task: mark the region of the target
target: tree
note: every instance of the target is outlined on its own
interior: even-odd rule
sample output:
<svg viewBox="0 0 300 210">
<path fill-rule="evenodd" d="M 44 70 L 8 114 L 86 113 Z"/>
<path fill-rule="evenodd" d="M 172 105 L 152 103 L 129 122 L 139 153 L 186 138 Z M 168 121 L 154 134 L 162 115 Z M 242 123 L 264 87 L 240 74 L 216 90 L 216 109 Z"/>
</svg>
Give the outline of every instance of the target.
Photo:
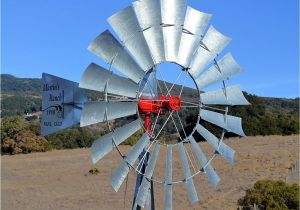
<svg viewBox="0 0 300 210">
<path fill-rule="evenodd" d="M 46 151 L 52 148 L 51 146 L 45 138 L 40 136 L 40 129 L 38 125 L 26 125 L 23 118 L 19 117 L 6 117 L 1 119 L 1 153 L 12 154 L 38 152 Z"/>
<path fill-rule="evenodd" d="M 7 117 L 5 118 L 1 118 L 1 144 L 3 140 L 3 139 L 8 138 L 14 138 L 15 135 L 25 127 L 24 120 L 20 117 Z"/>
<path fill-rule="evenodd" d="M 246 195 L 242 198 L 238 200 L 238 205 L 242 206 L 245 209 L 256 204 L 260 209 L 273 210 L 279 210 L 277 209 L 284 210 L 292 209 L 294 210 L 299 209 L 299 185 L 296 184 L 290 185 L 282 181 L 262 180 L 258 180 L 254 185 L 254 186 L 246 191 Z"/>
</svg>

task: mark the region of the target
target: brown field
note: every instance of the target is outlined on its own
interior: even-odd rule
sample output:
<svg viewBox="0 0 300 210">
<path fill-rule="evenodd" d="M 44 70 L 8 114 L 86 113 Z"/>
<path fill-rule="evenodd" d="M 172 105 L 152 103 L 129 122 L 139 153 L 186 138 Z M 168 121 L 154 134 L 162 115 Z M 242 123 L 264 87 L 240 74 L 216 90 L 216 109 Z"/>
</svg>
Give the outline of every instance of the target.
<svg viewBox="0 0 300 210">
<path fill-rule="evenodd" d="M 1 195 L 2 193 L 1 205 L 3 210 L 26 209 L 30 210 L 65 209 L 130 209 L 135 176 L 132 171 L 129 176 L 126 195 L 125 195 L 125 182 L 118 193 L 114 192 L 110 184 L 110 176 L 112 172 L 120 162 L 120 158 L 117 152 L 113 151 L 97 164 L 101 172 L 97 175 L 91 175 L 87 172 L 92 167 L 88 149 L 75 149 L 73 150 L 64 150 L 13 156 L 2 156 Z M 232 166 L 219 156 L 211 162 L 221 179 L 219 186 L 216 190 L 212 189 L 204 173 L 197 176 L 194 181 L 201 202 L 194 205 L 189 204 L 186 188 L 183 184 L 175 185 L 173 193 L 173 209 L 237 209 L 237 199 L 243 196 L 246 189 L 253 185 L 256 180 L 264 179 L 285 180 L 288 170 L 299 157 L 299 135 L 285 137 L 281 136 L 251 137 L 229 139 L 225 142 L 236 151 L 235 156 L 236 164 Z M 155 184 L 156 209 L 163 209 L 163 189 L 161 184 Z M 156 168 L 155 176 L 160 177 L 164 175 L 165 151 L 161 149 L 159 162 Z M 176 152 L 173 161 L 174 175 L 182 174 L 181 162 Z M 131 147 L 123 146 L 120 148 L 125 151 Z M 206 143 L 201 143 L 202 148 L 207 149 Z"/>
</svg>

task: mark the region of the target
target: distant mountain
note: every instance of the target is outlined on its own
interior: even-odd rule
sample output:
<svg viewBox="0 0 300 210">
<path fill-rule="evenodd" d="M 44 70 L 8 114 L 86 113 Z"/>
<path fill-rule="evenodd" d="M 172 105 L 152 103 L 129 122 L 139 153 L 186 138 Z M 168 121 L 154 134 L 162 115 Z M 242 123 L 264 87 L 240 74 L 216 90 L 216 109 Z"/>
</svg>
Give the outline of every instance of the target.
<svg viewBox="0 0 300 210">
<path fill-rule="evenodd" d="M 242 117 L 243 119 L 243 126 L 247 135 L 254 135 L 285 134 L 285 135 L 299 132 L 299 98 L 291 99 L 264 97 L 259 97 L 245 92 L 245 96 L 251 104 L 251 106 L 239 106 L 230 108 L 230 114 Z M 25 78 L 18 78 L 8 74 L 1 74 L 1 90 L 2 88 L 1 97 L 1 116 L 23 115 L 26 113 L 36 112 L 40 110 L 41 104 L 41 97 L 42 79 Z M 196 90 L 189 88 L 185 88 L 185 92 L 183 96 L 190 99 L 195 98 L 199 95 Z M 97 93 L 93 92 L 88 92 L 88 96 L 93 100 L 94 100 L 102 96 Z M 174 91 L 179 91 L 181 87 L 175 84 Z M 189 119 L 193 119 L 193 116 L 185 116 Z M 162 89 L 165 85 L 161 83 Z M 172 86 L 168 82 L 167 86 Z"/>
<path fill-rule="evenodd" d="M 25 92 L 29 94 L 37 95 L 41 95 L 42 85 L 42 79 L 34 78 L 19 78 L 9 74 L 1 74 L 1 89 L 2 93 L 12 93 L 10 94 L 17 93 L 23 93 Z M 188 97 L 194 97 L 198 95 L 198 94 L 195 90 L 191 88 L 185 87 L 185 96 Z M 180 92 L 181 86 L 175 85 L 173 88 L 174 92 Z M 161 80 L 160 82 L 161 85 L 160 85 L 163 90 L 165 90 L 165 87 Z M 172 84 L 166 82 L 167 87 L 169 88 Z M 92 93 L 87 93 L 90 94 Z"/>
<path fill-rule="evenodd" d="M 12 96 L 17 95 L 18 97 L 21 95 L 24 97 L 29 96 L 41 97 L 42 83 L 42 79 L 36 78 L 19 78 L 9 74 L 1 74 L 1 88 L 2 96 Z M 284 112 L 290 113 L 295 115 L 299 115 L 299 98 L 292 99 L 282 98 L 266 97 L 262 97 L 254 96 L 261 99 L 265 104 L 267 109 L 271 112 L 279 113 Z M 198 95 L 197 91 L 191 88 L 185 88 L 185 97 L 192 98 Z M 181 87 L 177 85 L 173 87 L 174 92 L 178 92 Z M 90 97 L 95 98 L 94 93 L 89 93 Z M 161 81 L 160 83 L 163 90 L 165 90 L 164 85 Z M 172 85 L 168 82 L 167 85 L 169 87 Z"/>
<path fill-rule="evenodd" d="M 23 115 L 24 113 L 28 113 L 40 110 L 41 102 L 42 79 L 32 78 L 19 78 L 9 74 L 1 74 L 1 87 L 2 111 L 1 109 L 2 116 L 13 115 Z M 197 91 L 191 88 L 185 87 L 183 97 L 190 98 L 196 98 L 198 95 Z M 95 91 L 91 91 L 87 90 L 86 92 L 88 96 L 91 100 L 96 100 L 102 97 L 101 93 Z M 175 85 L 172 90 L 172 92 L 180 92 L 181 86 Z M 164 84 L 160 81 L 161 87 L 164 92 L 166 91 Z M 166 83 L 167 87 L 170 88 L 172 84 Z"/>
<path fill-rule="evenodd" d="M 19 78 L 9 74 L 1 74 L 1 91 L 5 93 L 18 93 L 27 92 L 40 95 L 41 91 L 42 82 L 41 79 L 31 78 Z"/>
<path fill-rule="evenodd" d="M 290 114 L 299 116 L 299 97 L 298 97 L 294 99 L 279 98 L 269 97 L 262 97 L 263 100 L 267 107 L 267 108 L 270 112 L 277 113 L 285 112 L 290 113 Z"/>
</svg>

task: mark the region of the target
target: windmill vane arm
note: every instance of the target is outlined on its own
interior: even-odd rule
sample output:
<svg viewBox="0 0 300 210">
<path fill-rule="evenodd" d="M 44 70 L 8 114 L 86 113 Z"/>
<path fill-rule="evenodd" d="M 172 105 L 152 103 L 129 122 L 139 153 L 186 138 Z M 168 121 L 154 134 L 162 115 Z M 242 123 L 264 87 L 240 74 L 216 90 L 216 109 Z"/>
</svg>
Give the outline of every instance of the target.
<svg viewBox="0 0 300 210">
<path fill-rule="evenodd" d="M 75 108 L 76 109 L 82 110 L 83 109 L 82 105 L 83 107 L 83 103 L 79 103 L 71 102 L 69 103 L 62 103 L 62 105 L 67 106 L 71 106 Z"/>
</svg>

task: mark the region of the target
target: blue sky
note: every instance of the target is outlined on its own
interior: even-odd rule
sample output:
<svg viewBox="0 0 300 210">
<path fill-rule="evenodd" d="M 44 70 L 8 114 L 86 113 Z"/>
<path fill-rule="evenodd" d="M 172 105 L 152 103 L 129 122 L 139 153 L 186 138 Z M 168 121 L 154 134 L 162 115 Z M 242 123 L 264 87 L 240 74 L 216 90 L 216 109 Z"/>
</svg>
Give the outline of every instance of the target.
<svg viewBox="0 0 300 210">
<path fill-rule="evenodd" d="M 93 0 L 84 1 L 80 0 L 2 0 L 1 17 L 2 22 L 1 45 L 2 49 L 1 58 L 1 72 L 11 74 L 21 77 L 41 77 L 42 71 L 75 81 L 79 81 L 83 72 L 91 61 L 106 67 L 107 65 L 86 49 L 89 43 L 100 33 L 109 27 L 106 20 L 112 14 L 131 4 L 131 0 L 111 0 L 107 1 Z M 292 98 L 299 96 L 298 82 L 299 56 L 298 48 L 299 44 L 299 5 L 298 0 L 189 0 L 187 4 L 201 11 L 214 14 L 211 23 L 220 31 L 233 39 L 231 43 L 224 51 L 232 53 L 240 65 L 244 67 L 246 71 L 230 80 L 229 84 L 239 83 L 245 91 L 261 96 L 283 97 Z M 172 69 L 172 65 L 164 65 L 164 68 Z"/>
</svg>

